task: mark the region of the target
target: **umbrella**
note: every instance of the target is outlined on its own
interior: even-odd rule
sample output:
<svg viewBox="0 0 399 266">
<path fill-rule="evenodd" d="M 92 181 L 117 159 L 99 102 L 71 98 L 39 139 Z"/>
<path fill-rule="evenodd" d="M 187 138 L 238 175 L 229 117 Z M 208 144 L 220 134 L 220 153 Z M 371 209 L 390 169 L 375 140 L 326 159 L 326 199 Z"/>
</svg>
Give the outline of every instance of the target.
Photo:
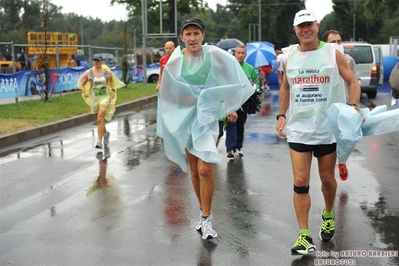
<svg viewBox="0 0 399 266">
<path fill-rule="evenodd" d="M 251 43 L 247 44 L 247 57 L 246 55 L 245 61 L 254 67 L 257 67 L 269 65 L 270 62 L 274 59 L 276 55 L 275 53 L 274 46 L 270 45 L 268 44 L 270 43 L 262 42 L 258 42 L 254 43 Z"/>
<path fill-rule="evenodd" d="M 274 44 L 270 43 L 271 42 L 263 41 L 265 42 L 261 42 L 263 43 L 270 46 L 274 48 Z"/>
<path fill-rule="evenodd" d="M 238 45 L 244 45 L 244 43 L 243 42 L 239 40 L 234 38 L 229 38 L 231 39 L 225 39 L 218 42 L 217 45 L 220 48 L 227 51 L 229 49 L 234 48 Z"/>
</svg>

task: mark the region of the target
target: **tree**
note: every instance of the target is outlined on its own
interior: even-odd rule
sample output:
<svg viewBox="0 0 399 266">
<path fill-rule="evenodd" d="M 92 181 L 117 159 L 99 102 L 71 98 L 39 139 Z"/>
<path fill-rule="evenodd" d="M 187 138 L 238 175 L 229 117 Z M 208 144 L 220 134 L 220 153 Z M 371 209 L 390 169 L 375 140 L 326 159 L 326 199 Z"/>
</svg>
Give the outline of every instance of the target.
<svg viewBox="0 0 399 266">
<path fill-rule="evenodd" d="M 242 32 L 238 30 L 240 27 L 239 22 L 234 14 L 230 11 L 228 7 L 223 6 L 217 3 L 216 12 L 209 8 L 209 12 L 211 16 L 211 20 L 214 22 L 212 26 L 207 29 L 207 34 L 205 37 L 211 42 L 217 43 L 220 39 L 225 38 L 237 38 L 241 40 L 243 36 Z M 209 32 L 213 32 L 212 36 L 210 36 Z M 245 31 L 246 35 L 248 35 Z"/>
<path fill-rule="evenodd" d="M 44 41 L 44 50 L 39 54 L 37 59 L 38 63 L 39 70 L 43 70 L 42 79 L 44 79 L 44 91 L 40 90 L 40 95 L 44 101 L 48 101 L 49 98 L 51 94 L 51 90 L 49 87 L 49 76 L 50 78 L 49 69 L 49 58 L 47 52 L 47 41 Z M 44 36 L 47 36 L 47 26 L 49 10 L 49 5 L 48 0 L 43 0 L 42 10 L 41 11 L 41 15 L 44 31 Z"/>
<path fill-rule="evenodd" d="M 276 1 L 270 10 L 264 15 L 272 14 L 276 14 L 276 20 L 272 23 L 270 29 L 266 33 L 268 38 L 270 42 L 274 43 L 276 48 L 281 48 L 294 43 L 298 43 L 295 33 L 293 29 L 293 20 L 296 13 L 300 10 L 305 9 L 305 5 L 304 1 L 298 0 L 282 0 Z"/>
<path fill-rule="evenodd" d="M 356 40 L 362 39 L 364 41 L 371 42 L 373 36 L 377 36 L 383 24 L 384 18 L 383 14 L 387 11 L 387 6 L 381 2 L 383 0 L 364 0 L 364 2 L 358 0 L 347 2 L 343 2 L 340 0 L 333 0 L 334 5 L 333 8 L 335 12 L 335 29 L 337 29 L 342 33 L 341 37 L 345 40 L 352 39 L 354 34 Z M 355 19 L 355 26 L 353 23 L 353 19 Z"/>
<path fill-rule="evenodd" d="M 160 31 L 159 25 L 160 25 L 159 17 L 160 9 L 160 1 L 162 1 L 162 7 L 163 15 L 162 13 L 163 24 L 165 28 L 161 30 L 165 33 L 173 33 L 175 28 L 175 11 L 181 16 L 185 16 L 193 12 L 204 10 L 203 4 L 203 0 L 177 0 L 177 11 L 174 10 L 174 0 L 147 0 L 147 13 L 148 23 L 147 28 L 155 32 L 159 33 Z M 131 11 L 130 15 L 140 17 L 142 10 L 142 0 L 111 0 L 111 4 L 118 3 L 127 5 L 127 10 Z"/>
<path fill-rule="evenodd" d="M 335 20 L 336 22 L 335 12 L 331 12 L 331 13 L 327 15 L 322 19 L 320 23 L 320 27 L 318 36 L 321 41 L 322 37 L 322 36 L 327 30 L 331 30 L 332 29 L 340 31 L 340 30 L 336 28 Z M 342 37 L 342 32 L 340 32 L 340 33 L 342 40 L 342 41 L 346 41 L 349 39 L 344 39 L 343 35 Z"/>
<path fill-rule="evenodd" d="M 399 36 L 399 26 L 398 28 L 399 22 L 399 16 L 395 17 L 397 18 L 388 19 L 384 20 L 384 22 L 383 26 L 379 32 L 379 34 L 375 36 L 371 39 L 371 43 L 382 44 L 388 44 L 389 42 L 390 37 L 395 36 Z"/>
<path fill-rule="evenodd" d="M 292 22 L 296 12 L 304 8 L 304 2 L 300 0 L 261 0 L 261 19 L 262 23 L 261 28 L 261 41 L 268 41 L 274 44 L 276 48 L 284 47 L 296 42 L 296 38 L 293 29 Z M 246 34 L 242 40 L 248 41 L 249 38 L 248 33 L 249 24 L 259 24 L 259 0 L 228 0 L 228 6 L 232 13 L 235 14 L 239 22 L 240 29 L 239 32 L 245 32 Z"/>
<path fill-rule="evenodd" d="M 20 11 L 23 6 L 23 4 L 22 0 L 0 0 L 0 32 L 6 32 L 15 29 L 16 26 L 20 26 L 21 21 L 19 15 Z"/>
<path fill-rule="evenodd" d="M 127 23 L 126 21 L 123 25 L 123 29 L 124 45 L 123 47 L 124 49 L 122 63 L 122 67 L 121 65 L 122 71 L 122 80 L 126 85 L 128 82 L 128 64 L 126 55 L 128 54 L 128 48 L 127 29 Z"/>
</svg>

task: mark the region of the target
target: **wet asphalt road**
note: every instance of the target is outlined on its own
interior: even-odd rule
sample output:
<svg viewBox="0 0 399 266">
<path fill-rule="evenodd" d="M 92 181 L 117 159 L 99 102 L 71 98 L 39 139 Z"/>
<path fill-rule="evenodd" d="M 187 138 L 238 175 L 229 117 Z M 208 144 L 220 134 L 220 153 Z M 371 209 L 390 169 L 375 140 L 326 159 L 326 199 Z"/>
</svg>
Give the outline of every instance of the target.
<svg viewBox="0 0 399 266">
<path fill-rule="evenodd" d="M 277 136 L 275 129 L 275 116 L 277 112 L 278 90 L 265 94 L 261 112 L 247 118 L 243 157 L 232 160 L 226 159 L 224 143 L 220 145 L 221 163 L 215 166 L 216 182 L 213 204 L 214 227 L 219 235 L 218 239 L 204 241 L 194 228 L 199 212 L 189 176 L 164 157 L 162 140 L 155 135 L 156 121 L 156 107 L 117 115 L 107 126 L 111 134 L 109 149 L 102 151 L 92 148 L 96 140 L 96 126 L 92 123 L 83 125 L 0 150 L 0 265 L 220 265 L 316 265 L 323 259 L 335 257 L 346 265 L 399 265 L 399 199 L 397 193 L 399 186 L 399 132 L 364 138 L 347 162 L 351 177 L 343 183 L 336 172 L 338 187 L 335 210 L 336 218 L 336 237 L 331 243 L 322 243 L 318 238 L 323 202 L 315 159 L 312 165 L 310 192 L 312 200 L 309 222 L 311 232 L 318 251 L 308 256 L 290 256 L 290 248 L 295 242 L 298 231 L 292 203 L 292 172 L 286 140 Z M 389 104 L 389 93 L 379 93 L 375 104 Z M 371 251 L 394 250 L 390 257 L 373 257 Z"/>
</svg>

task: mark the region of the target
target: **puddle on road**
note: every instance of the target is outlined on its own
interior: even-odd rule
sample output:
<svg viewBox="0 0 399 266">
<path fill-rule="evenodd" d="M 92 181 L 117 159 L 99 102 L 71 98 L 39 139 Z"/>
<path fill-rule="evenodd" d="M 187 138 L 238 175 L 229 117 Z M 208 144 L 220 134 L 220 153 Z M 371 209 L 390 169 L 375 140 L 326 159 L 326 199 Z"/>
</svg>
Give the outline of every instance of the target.
<svg viewBox="0 0 399 266">
<path fill-rule="evenodd" d="M 128 147 L 120 153 L 124 156 L 123 162 L 124 160 L 124 166 L 126 166 L 126 170 L 130 170 L 139 165 L 142 160 L 146 160 L 148 158 L 153 154 L 163 149 L 163 143 L 162 139 L 154 135 L 153 136 L 147 135 L 137 136 L 137 143 L 133 146 Z"/>
<path fill-rule="evenodd" d="M 374 240 L 371 246 L 375 249 L 388 250 L 399 250 L 399 233 L 398 228 L 399 220 L 398 213 L 392 213 L 388 210 L 387 205 L 381 191 L 380 186 L 374 173 L 368 170 L 365 157 L 354 152 L 348 160 L 348 165 L 350 172 L 350 177 L 345 183 L 351 184 L 351 189 L 355 190 L 351 194 L 351 198 L 350 203 L 360 207 L 363 211 L 370 219 L 371 226 L 375 229 Z M 397 266 L 399 263 L 399 257 L 387 258 L 387 265 L 392 263 L 393 260 Z"/>
</svg>

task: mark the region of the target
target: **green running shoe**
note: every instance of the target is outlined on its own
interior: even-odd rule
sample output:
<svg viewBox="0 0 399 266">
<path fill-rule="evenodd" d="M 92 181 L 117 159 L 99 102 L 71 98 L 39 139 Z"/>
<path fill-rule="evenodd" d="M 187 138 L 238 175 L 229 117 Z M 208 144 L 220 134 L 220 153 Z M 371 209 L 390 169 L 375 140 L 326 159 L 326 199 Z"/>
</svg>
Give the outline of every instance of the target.
<svg viewBox="0 0 399 266">
<path fill-rule="evenodd" d="M 294 245 L 291 250 L 291 255 L 306 255 L 310 253 L 310 252 L 314 252 L 316 249 L 311 236 L 303 234 L 300 234 L 297 239 Z"/>
<path fill-rule="evenodd" d="M 319 236 L 322 241 L 325 242 L 331 241 L 334 237 L 335 231 L 335 226 L 334 217 L 330 218 L 324 218 L 323 214 L 322 217 L 323 221 L 322 225 L 320 229 Z"/>
</svg>

